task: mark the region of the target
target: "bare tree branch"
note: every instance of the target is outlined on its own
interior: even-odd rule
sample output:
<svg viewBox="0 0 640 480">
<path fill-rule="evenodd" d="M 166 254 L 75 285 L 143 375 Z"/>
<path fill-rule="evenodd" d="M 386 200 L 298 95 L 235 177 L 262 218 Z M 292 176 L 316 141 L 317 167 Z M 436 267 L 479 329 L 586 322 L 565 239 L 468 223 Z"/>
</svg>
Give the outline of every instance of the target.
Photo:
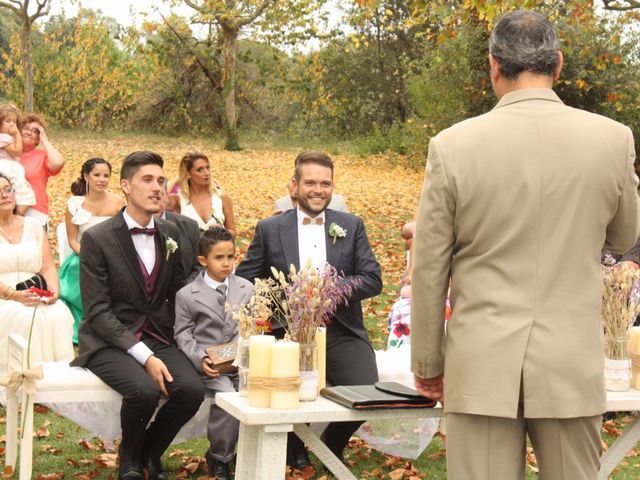
<svg viewBox="0 0 640 480">
<path fill-rule="evenodd" d="M 6 8 L 12 10 L 15 14 L 19 16 L 21 12 L 21 10 L 17 7 L 11 4 L 4 1 L 0 1 L 0 7 Z M 15 0 L 9 0 L 10 2 L 15 3 Z"/>
<path fill-rule="evenodd" d="M 627 11 L 635 9 L 640 9 L 640 0 L 603 0 L 605 10 L 620 11 Z"/>
<path fill-rule="evenodd" d="M 36 0 L 37 7 L 36 11 L 33 15 L 29 16 L 29 21 L 32 23 L 40 17 L 48 15 L 50 11 L 51 3 L 47 0 Z"/>
<path fill-rule="evenodd" d="M 192 55 L 204 74 L 210 82 L 216 91 L 221 92 L 221 87 L 220 78 L 207 66 L 187 40 L 182 37 L 179 33 L 170 23 L 162 13 L 156 8 L 156 12 L 160 15 L 164 23 L 182 45 L 186 47 Z"/>
<path fill-rule="evenodd" d="M 254 21 L 261 15 L 266 8 L 278 0 L 264 0 L 256 9 L 252 14 L 248 16 L 241 19 L 238 19 L 236 23 L 236 27 L 240 27 L 251 24 Z"/>
</svg>

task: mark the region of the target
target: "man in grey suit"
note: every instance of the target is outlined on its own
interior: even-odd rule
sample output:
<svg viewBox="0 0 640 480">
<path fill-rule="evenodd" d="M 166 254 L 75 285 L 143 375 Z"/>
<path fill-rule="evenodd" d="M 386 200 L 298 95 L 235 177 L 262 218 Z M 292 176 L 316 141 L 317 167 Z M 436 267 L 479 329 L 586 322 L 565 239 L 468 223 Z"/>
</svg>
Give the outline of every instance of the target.
<svg viewBox="0 0 640 480">
<path fill-rule="evenodd" d="M 159 211 L 160 193 L 165 181 L 162 158 L 153 152 L 142 151 L 129 154 L 122 163 L 120 185 L 127 198 L 127 206 L 121 213 L 85 232 L 80 257 L 80 280 L 84 314 L 79 330 L 79 355 L 71 365 L 86 367 L 123 396 L 121 411 L 122 440 L 120 446 L 119 478 L 123 480 L 143 480 L 145 468 L 148 480 L 166 480 L 168 476 L 160 461 L 162 455 L 182 426 L 195 414 L 204 398 L 204 387 L 197 373 L 186 356 L 176 348 L 174 340 L 174 303 L 176 291 L 184 285 L 180 250 L 177 245 L 178 229 L 174 224 L 152 217 Z M 169 397 L 150 424 L 161 397 Z"/>
<path fill-rule="evenodd" d="M 323 269 L 327 263 L 335 267 L 347 282 L 355 280 L 355 288 L 346 305 L 340 305 L 327 330 L 327 382 L 333 385 L 360 385 L 373 384 L 378 379 L 375 358 L 363 321 L 361 301 L 379 294 L 382 288 L 381 269 L 372 252 L 362 219 L 353 215 L 328 209 L 333 189 L 333 162 L 329 156 L 322 152 L 309 151 L 301 154 L 296 158 L 295 186 L 298 203 L 297 208 L 258 222 L 253 240 L 242 262 L 237 269 L 236 274 L 251 281 L 257 278 L 267 278 L 271 276 L 271 267 L 286 273 L 292 263 L 298 270 L 310 260 L 313 267 Z M 337 422 L 329 425 L 321 437 L 334 454 L 340 458 L 351 435 L 359 426 L 358 422 Z M 291 435 L 288 443 L 287 464 L 302 471 L 311 465 L 302 444 L 295 435 Z M 345 235 L 332 237 L 329 232 L 333 224 L 342 228 Z M 274 325 L 274 335 L 284 336 L 283 326 Z"/>
<path fill-rule="evenodd" d="M 526 435 L 532 440 L 541 480 L 596 480 L 599 468 L 601 415 L 605 409 L 603 334 L 600 319 L 602 287 L 600 253 L 603 246 L 620 254 L 633 246 L 639 231 L 638 179 L 634 172 L 634 142 L 630 129 L 610 119 L 565 106 L 552 89 L 564 63 L 551 22 L 542 14 L 531 11 L 513 11 L 498 21 L 491 35 L 489 61 L 492 84 L 499 102 L 492 111 L 444 130 L 431 139 L 415 237 L 411 344 L 416 386 L 426 396 L 444 402 L 447 431 L 447 477 L 451 480 L 508 480 L 524 478 Z M 444 332 L 445 302 L 450 283 L 452 314 Z"/>
<path fill-rule="evenodd" d="M 287 187 L 290 194 L 281 197 L 275 201 L 274 210 L 274 215 L 279 214 L 285 211 L 290 210 L 295 208 L 297 204 L 295 179 L 293 176 L 289 182 Z M 348 211 L 344 197 L 341 195 L 336 193 L 332 193 L 330 202 L 327 208 L 341 212 L 348 213 Z"/>
</svg>

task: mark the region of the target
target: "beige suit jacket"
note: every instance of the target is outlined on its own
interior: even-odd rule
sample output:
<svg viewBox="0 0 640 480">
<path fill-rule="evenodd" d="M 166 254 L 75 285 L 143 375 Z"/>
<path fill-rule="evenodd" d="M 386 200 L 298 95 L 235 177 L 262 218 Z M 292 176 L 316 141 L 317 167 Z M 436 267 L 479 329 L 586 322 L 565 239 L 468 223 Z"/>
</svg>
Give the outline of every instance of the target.
<svg viewBox="0 0 640 480">
<path fill-rule="evenodd" d="M 600 322 L 601 282 L 600 252 L 603 246 L 621 254 L 634 246 L 640 227 L 634 145 L 630 129 L 607 118 L 565 106 L 550 88 L 513 91 L 504 96 L 493 110 L 484 115 L 461 122 L 435 136 L 430 143 L 415 239 L 415 261 L 412 279 L 412 370 L 425 379 L 445 373 L 445 411 L 516 418 L 521 379 L 523 380 L 525 418 L 566 418 L 596 415 L 605 411 L 603 368 L 603 336 Z M 444 306 L 450 277 L 453 312 L 444 335 Z"/>
</svg>

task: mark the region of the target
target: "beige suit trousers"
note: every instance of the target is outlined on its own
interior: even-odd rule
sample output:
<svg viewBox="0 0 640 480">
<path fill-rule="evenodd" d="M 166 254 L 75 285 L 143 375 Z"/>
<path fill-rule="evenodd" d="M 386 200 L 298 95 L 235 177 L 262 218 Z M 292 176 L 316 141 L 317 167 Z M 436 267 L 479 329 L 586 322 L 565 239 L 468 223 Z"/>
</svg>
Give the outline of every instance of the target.
<svg viewBox="0 0 640 480">
<path fill-rule="evenodd" d="M 447 437 L 447 480 L 520 480 L 525 478 L 525 460 L 526 434 L 530 438 L 537 460 L 540 480 L 596 480 L 602 451 L 600 435 L 602 415 L 566 419 L 524 418 L 520 407 L 517 419 L 467 414 L 450 413 L 446 415 Z"/>
</svg>

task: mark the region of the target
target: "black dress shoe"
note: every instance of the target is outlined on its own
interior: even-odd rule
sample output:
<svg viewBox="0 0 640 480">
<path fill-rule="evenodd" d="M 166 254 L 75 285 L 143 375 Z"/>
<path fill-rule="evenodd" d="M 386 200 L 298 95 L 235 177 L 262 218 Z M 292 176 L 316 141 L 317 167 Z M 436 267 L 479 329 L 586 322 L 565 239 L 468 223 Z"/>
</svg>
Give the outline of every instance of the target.
<svg viewBox="0 0 640 480">
<path fill-rule="evenodd" d="M 139 469 L 130 469 L 126 471 L 119 469 L 118 479 L 123 480 L 144 480 L 144 476 L 141 470 Z"/>
<path fill-rule="evenodd" d="M 231 480 L 232 478 L 229 468 L 229 463 L 225 462 L 219 461 L 207 455 L 207 459 L 208 473 L 209 477 L 214 477 L 218 480 Z"/>
<path fill-rule="evenodd" d="M 118 478 L 121 480 L 144 480 L 143 470 L 139 460 L 132 460 L 125 452 L 124 454 L 120 447 L 119 454 L 119 459 Z"/>
<path fill-rule="evenodd" d="M 145 461 L 145 467 L 147 471 L 148 475 L 148 480 L 168 480 L 168 475 L 159 459 L 150 459 L 150 458 Z"/>
<path fill-rule="evenodd" d="M 312 466 L 312 464 L 305 448 L 304 447 L 294 452 L 287 459 L 287 465 L 294 469 L 303 470 L 307 467 Z"/>
</svg>

